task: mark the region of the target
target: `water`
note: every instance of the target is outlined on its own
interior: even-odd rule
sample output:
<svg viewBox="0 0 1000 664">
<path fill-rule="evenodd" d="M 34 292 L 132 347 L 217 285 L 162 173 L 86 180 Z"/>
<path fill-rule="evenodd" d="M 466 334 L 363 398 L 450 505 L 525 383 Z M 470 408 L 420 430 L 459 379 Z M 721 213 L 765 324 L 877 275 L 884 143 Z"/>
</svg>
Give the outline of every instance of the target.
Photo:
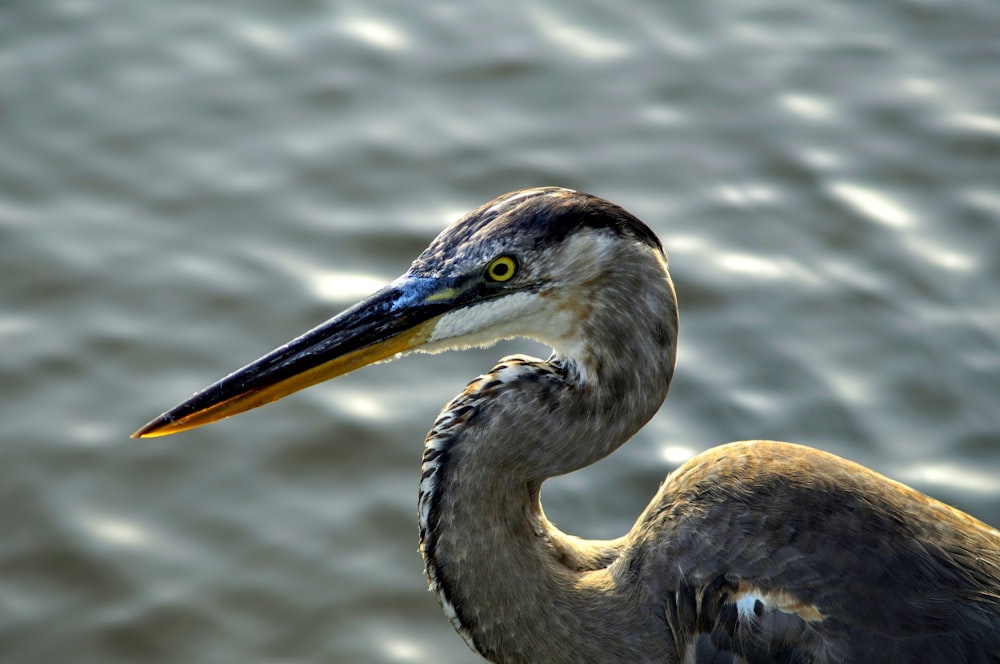
<svg viewBox="0 0 1000 664">
<path fill-rule="evenodd" d="M 1000 5 L 988 2 L 799 2 L 795 1 L 446 3 L 427 6 L 382 2 L 215 2 L 11 1 L 0 10 L 0 374 L 0 515 L 0 662 L 474 662 L 427 591 L 416 546 L 415 500 L 422 437 L 442 403 L 504 352 L 539 350 L 521 343 L 373 367 L 234 420 L 172 439 L 130 441 L 126 436 L 153 415 L 393 279 L 446 222 L 495 195 L 524 185 L 559 184 L 606 196 L 646 220 L 666 242 L 681 302 L 682 328 L 678 375 L 664 409 L 636 439 L 602 464 L 545 485 L 546 510 L 564 530 L 589 537 L 613 536 L 627 529 L 666 472 L 692 454 L 725 441 L 761 437 L 805 442 L 861 462 L 1000 525 L 1000 192 Z"/>
</svg>

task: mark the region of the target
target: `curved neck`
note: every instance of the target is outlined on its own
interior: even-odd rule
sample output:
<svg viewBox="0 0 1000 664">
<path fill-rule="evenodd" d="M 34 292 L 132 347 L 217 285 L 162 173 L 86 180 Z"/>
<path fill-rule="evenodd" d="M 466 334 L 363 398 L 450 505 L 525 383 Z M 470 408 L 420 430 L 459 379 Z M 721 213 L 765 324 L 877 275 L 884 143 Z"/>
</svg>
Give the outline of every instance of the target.
<svg viewBox="0 0 1000 664">
<path fill-rule="evenodd" d="M 554 356 L 548 362 L 516 355 L 503 360 L 488 374 L 475 380 L 443 410 L 426 441 L 420 489 L 420 537 L 428 578 L 455 627 L 477 651 L 494 662 L 578 662 L 579 652 L 593 653 L 593 662 L 642 662 L 649 653 L 660 653 L 659 661 L 668 661 L 659 618 L 640 609 L 654 605 L 636 597 L 642 590 L 627 582 L 627 571 L 614 568 L 622 546 L 621 540 L 588 542 L 562 534 L 545 518 L 538 498 L 543 479 L 591 464 L 617 448 L 655 413 L 666 394 L 673 368 L 677 318 L 668 279 L 661 299 L 645 303 L 655 309 L 624 316 L 620 310 L 606 315 L 628 323 L 617 330 L 615 356 L 598 355 L 585 348 L 572 360 Z"/>
<path fill-rule="evenodd" d="M 497 481 L 483 484 L 477 472 L 463 482 L 452 478 L 470 468 L 446 468 L 442 480 L 450 483 L 450 490 L 442 496 L 432 531 L 425 531 L 421 544 L 431 584 L 456 628 L 475 650 L 492 662 L 580 662 L 578 652 L 593 653 L 593 662 L 641 662 L 640 649 L 606 641 L 604 635 L 617 622 L 619 634 L 632 633 L 649 618 L 638 614 L 639 602 L 630 601 L 628 593 L 620 589 L 606 566 L 618 556 L 619 542 L 576 542 L 558 532 L 545 518 L 538 503 L 537 488 Z M 496 510 L 481 510 L 482 502 L 505 506 Z M 650 627 L 650 639 L 656 638 Z"/>
</svg>

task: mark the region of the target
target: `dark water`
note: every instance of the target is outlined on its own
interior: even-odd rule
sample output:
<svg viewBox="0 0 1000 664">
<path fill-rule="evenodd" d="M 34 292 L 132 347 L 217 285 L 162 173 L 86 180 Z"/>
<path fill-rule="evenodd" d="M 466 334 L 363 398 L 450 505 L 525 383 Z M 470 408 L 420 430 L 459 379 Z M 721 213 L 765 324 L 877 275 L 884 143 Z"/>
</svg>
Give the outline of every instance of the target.
<svg viewBox="0 0 1000 664">
<path fill-rule="evenodd" d="M 1000 5 L 994 2 L 803 2 L 796 0 L 601 3 L 153 2 L 24 0 L 0 7 L 0 506 L 0 662 L 474 662 L 427 591 L 416 546 L 415 501 L 422 436 L 443 402 L 503 353 L 538 349 L 518 343 L 373 367 L 231 421 L 171 439 L 132 442 L 126 436 L 153 415 L 393 279 L 445 222 L 501 192 L 527 185 L 560 184 L 611 198 L 647 221 L 666 242 L 682 308 L 681 350 L 675 383 L 663 410 L 635 440 L 598 466 L 545 485 L 546 510 L 567 532 L 608 537 L 626 530 L 665 474 L 692 453 L 735 439 L 774 438 L 812 444 L 863 463 L 1000 525 Z"/>
</svg>

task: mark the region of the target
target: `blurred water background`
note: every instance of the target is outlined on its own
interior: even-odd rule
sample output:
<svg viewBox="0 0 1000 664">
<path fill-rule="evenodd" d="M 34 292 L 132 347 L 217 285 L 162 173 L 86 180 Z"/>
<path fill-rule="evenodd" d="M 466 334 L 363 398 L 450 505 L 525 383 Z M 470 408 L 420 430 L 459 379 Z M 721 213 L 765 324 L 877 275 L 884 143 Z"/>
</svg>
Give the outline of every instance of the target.
<svg viewBox="0 0 1000 664">
<path fill-rule="evenodd" d="M 519 341 L 465 354 L 417 357 L 367 369 L 233 420 L 170 439 L 129 441 L 131 431 L 191 393 L 328 317 L 401 273 L 438 230 L 466 210 L 512 188 L 556 183 L 608 197 L 643 218 L 665 241 L 682 308 L 681 345 L 676 380 L 664 409 L 635 440 L 597 466 L 545 485 L 546 512 L 566 531 L 589 537 L 613 537 L 627 530 L 666 473 L 694 453 L 732 439 L 773 438 L 805 443 L 854 459 L 1000 525 L 1000 4 L 988 1 L 711 0 L 695 3 L 586 1 L 423 3 L 372 1 L 227 2 L 86 0 L 9 0 L 0 14 L 0 663 L 477 662 L 428 594 L 416 545 L 416 491 L 422 438 L 442 404 L 503 353 L 544 351 Z"/>
</svg>

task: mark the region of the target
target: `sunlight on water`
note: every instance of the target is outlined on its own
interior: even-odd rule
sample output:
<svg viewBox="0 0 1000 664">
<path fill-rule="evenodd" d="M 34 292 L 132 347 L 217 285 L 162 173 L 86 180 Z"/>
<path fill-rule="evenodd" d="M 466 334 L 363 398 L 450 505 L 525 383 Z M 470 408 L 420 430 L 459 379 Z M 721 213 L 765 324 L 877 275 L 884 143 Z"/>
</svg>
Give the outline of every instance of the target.
<svg viewBox="0 0 1000 664">
<path fill-rule="evenodd" d="M 128 546 L 149 545 L 152 539 L 151 535 L 143 528 L 131 522 L 121 519 L 91 512 L 85 512 L 79 516 L 80 523 L 91 535 L 110 544 Z"/>
<path fill-rule="evenodd" d="M 659 449 L 659 454 L 662 459 L 669 464 L 674 465 L 678 465 L 683 463 L 695 455 L 696 451 L 691 448 L 680 446 L 667 446 Z"/>
<path fill-rule="evenodd" d="M 718 186 L 715 191 L 721 199 L 732 205 L 739 205 L 743 206 L 773 204 L 780 202 L 781 192 L 775 188 L 762 183 L 742 183 L 737 185 L 730 184 Z"/>
<path fill-rule="evenodd" d="M 946 118 L 946 123 L 951 125 L 957 128 L 973 132 L 988 134 L 995 136 L 1000 136 L 1000 116 L 996 116 L 977 113 L 956 113 Z"/>
<path fill-rule="evenodd" d="M 315 296 L 325 301 L 357 300 L 369 296 L 386 285 L 388 281 L 380 276 L 358 273 L 349 273 L 322 271 L 309 272 L 305 275 L 307 287 Z"/>
<path fill-rule="evenodd" d="M 733 252 L 726 252 L 715 256 L 715 264 L 719 269 L 727 272 L 745 275 L 760 279 L 774 280 L 781 279 L 793 280 L 803 283 L 814 283 L 818 280 L 816 274 L 801 263 L 789 258 L 782 258 L 778 260 L 766 258 L 756 255 Z"/>
<path fill-rule="evenodd" d="M 103 445 L 107 445 L 109 440 L 120 440 L 128 434 L 125 431 L 116 429 L 106 423 L 83 420 L 75 422 L 71 428 L 72 438 L 77 444 L 98 446 Z"/>
<path fill-rule="evenodd" d="M 973 468 L 946 463 L 936 463 L 934 464 L 918 465 L 899 471 L 900 478 L 908 482 L 933 485 L 964 492 L 994 495 L 1000 494 L 1000 477 L 985 473 Z"/>
<path fill-rule="evenodd" d="M 987 213 L 1000 216 L 1000 193 L 992 190 L 969 188 L 960 192 L 959 198 L 971 206 L 980 209 Z"/>
<path fill-rule="evenodd" d="M 903 89 L 910 94 L 919 97 L 933 97 L 938 96 L 942 93 L 942 89 L 938 82 L 932 79 L 916 77 L 912 77 L 906 79 L 903 83 Z"/>
<path fill-rule="evenodd" d="M 711 247 L 704 237 L 692 234 L 682 234 L 678 233 L 669 235 L 668 254 L 695 253 L 700 253 L 710 251 Z"/>
<path fill-rule="evenodd" d="M 416 661 L 422 659 L 424 653 L 419 644 L 404 640 L 390 638 L 381 640 L 381 646 L 390 658 L 397 661 Z"/>
<path fill-rule="evenodd" d="M 362 419 L 375 420 L 383 418 L 386 414 L 386 408 L 377 396 L 370 395 L 360 391 L 356 390 L 352 392 L 337 394 L 334 400 L 334 405 L 340 410 Z"/>
<path fill-rule="evenodd" d="M 823 374 L 823 380 L 840 399 L 845 403 L 861 404 L 870 403 L 875 399 L 875 391 L 871 385 L 872 381 L 870 376 L 861 370 L 844 367 L 839 367 L 837 371 L 830 371 Z"/>
<path fill-rule="evenodd" d="M 275 55 L 285 54 L 290 50 L 287 33 L 266 24 L 258 22 L 245 22 L 234 26 L 235 33 L 246 42 L 257 48 Z"/>
<path fill-rule="evenodd" d="M 837 3 L 813 6 L 781 0 L 710 3 L 438 3 L 278 2 L 5 2 L 0 67 L 0 266 L 0 323 L 5 495 L 13 517 L 0 542 L 0 607 L 14 606 L 0 621 L 0 662 L 102 662 L 114 664 L 325 662 L 460 664 L 476 660 L 428 592 L 414 539 L 420 440 L 445 400 L 507 352 L 547 356 L 548 348 L 519 341 L 485 352 L 412 359 L 352 374 L 273 410 L 173 439 L 128 441 L 134 428 L 200 386 L 391 283 L 439 230 L 504 191 L 554 183 L 606 196 L 648 223 L 670 253 L 682 317 L 677 379 L 663 410 L 628 448 L 550 490 L 547 497 L 609 536 L 634 517 L 664 473 L 714 443 L 764 436 L 826 446 L 963 505 L 985 521 L 1000 524 L 1000 463 L 994 450 L 1000 365 L 1000 188 L 996 187 L 1000 102 L 995 63 L 998 2 Z M 242 444 L 228 444 L 256 421 L 262 430 Z"/>
<path fill-rule="evenodd" d="M 872 220 L 892 227 L 901 228 L 912 226 L 915 220 L 912 213 L 899 202 L 894 200 L 888 195 L 857 183 L 839 182 L 829 185 L 829 189 L 832 194 L 856 212 Z"/>
<path fill-rule="evenodd" d="M 678 127 L 683 125 L 690 119 L 677 109 L 663 106 L 644 107 L 640 112 L 645 121 L 654 126 L 669 127 Z"/>
<path fill-rule="evenodd" d="M 977 264 L 972 257 L 947 248 L 939 242 L 932 242 L 918 238 L 908 238 L 907 243 L 908 248 L 921 258 L 930 264 L 943 269 L 966 272 L 972 270 Z"/>
<path fill-rule="evenodd" d="M 835 107 L 829 102 L 818 97 L 799 93 L 787 93 L 780 97 L 779 102 L 789 112 L 805 120 L 816 121 L 827 120 L 836 115 Z"/>
<path fill-rule="evenodd" d="M 375 48 L 391 51 L 402 50 L 408 46 L 408 41 L 405 35 L 399 30 L 385 21 L 369 18 L 354 18 L 337 22 L 337 27 L 341 30 L 361 41 Z"/>
<path fill-rule="evenodd" d="M 778 279 L 782 276 L 783 272 L 774 261 L 747 254 L 729 253 L 718 258 L 718 262 L 721 268 L 728 271 L 751 275 L 760 278 Z"/>
<path fill-rule="evenodd" d="M 558 47 L 565 49 L 575 55 L 592 60 L 608 60 L 624 57 L 629 52 L 629 47 L 625 44 L 600 35 L 582 26 L 570 23 L 566 15 L 557 16 L 536 7 L 531 11 L 535 24 L 543 35 Z"/>
<path fill-rule="evenodd" d="M 30 317 L 21 315 L 11 314 L 4 314 L 0 313 L 0 336 L 22 334 L 30 330 L 32 326 Z"/>
</svg>

